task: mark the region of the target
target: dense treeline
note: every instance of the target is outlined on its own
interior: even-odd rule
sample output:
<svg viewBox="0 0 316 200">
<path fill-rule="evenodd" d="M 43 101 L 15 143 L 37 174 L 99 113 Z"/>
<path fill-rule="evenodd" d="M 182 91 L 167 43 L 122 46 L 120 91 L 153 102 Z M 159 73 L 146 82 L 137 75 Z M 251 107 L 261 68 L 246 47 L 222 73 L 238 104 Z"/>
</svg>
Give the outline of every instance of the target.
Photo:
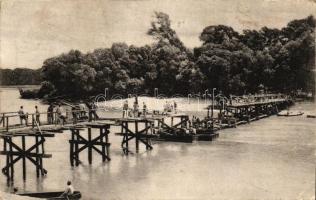
<svg viewBox="0 0 316 200">
<path fill-rule="evenodd" d="M 200 37 L 203 42 L 202 46 L 195 49 L 195 53 L 196 63 L 202 71 L 207 77 L 207 81 L 209 86 L 220 88 L 226 93 L 231 93 L 240 94 L 246 92 L 254 93 L 262 86 L 271 91 L 282 92 L 289 92 L 298 89 L 302 89 L 306 91 L 312 91 L 315 84 L 313 71 L 315 60 L 315 40 L 314 36 L 315 20 L 311 15 L 305 19 L 292 21 L 284 28 L 280 29 L 272 29 L 264 27 L 258 31 L 254 30 L 244 30 L 243 34 L 239 34 L 229 27 L 225 26 L 210 26 L 205 28 Z"/>
<path fill-rule="evenodd" d="M 33 69 L 23 68 L 17 68 L 15 69 L 0 69 L 0 85 L 36 85 L 40 84 L 42 80 L 40 75 L 41 69 L 31 70 Z"/>
<path fill-rule="evenodd" d="M 45 60 L 42 69 L 43 86 L 42 90 L 50 95 L 67 95 L 75 97 L 80 97 L 104 92 L 107 87 L 111 92 L 123 94 L 130 93 L 153 93 L 154 88 L 159 88 L 159 92 L 168 95 L 194 93 L 207 89 L 216 88 L 226 94 L 235 94 L 254 93 L 263 88 L 273 92 L 290 92 L 300 88 L 306 91 L 312 91 L 315 85 L 313 68 L 315 61 L 315 42 L 314 37 L 315 19 L 311 16 L 304 19 L 291 21 L 287 26 L 281 29 L 273 29 L 264 27 L 259 30 L 245 30 L 241 33 L 236 32 L 231 27 L 220 25 L 205 27 L 199 38 L 204 44 L 192 50 L 186 48 L 170 25 L 170 20 L 167 14 L 158 12 L 148 31 L 148 35 L 155 37 L 156 43 L 140 47 L 129 46 L 124 43 L 114 43 L 111 48 L 103 48 L 84 54 L 77 50 L 72 50 L 67 53 Z"/>
</svg>

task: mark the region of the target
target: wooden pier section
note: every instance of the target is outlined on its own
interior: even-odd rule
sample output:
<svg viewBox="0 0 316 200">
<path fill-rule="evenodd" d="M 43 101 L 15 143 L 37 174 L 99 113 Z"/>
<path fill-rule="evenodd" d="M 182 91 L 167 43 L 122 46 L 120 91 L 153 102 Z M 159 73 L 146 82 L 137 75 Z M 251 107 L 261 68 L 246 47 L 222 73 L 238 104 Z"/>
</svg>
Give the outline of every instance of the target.
<svg viewBox="0 0 316 200">
<path fill-rule="evenodd" d="M 236 118 L 241 120 L 245 120 L 248 122 L 255 120 L 257 120 L 264 116 L 269 116 L 275 114 L 277 114 L 280 110 L 288 108 L 289 106 L 293 104 L 293 101 L 289 99 L 283 98 L 278 98 L 274 99 L 268 99 L 260 101 L 255 102 L 237 103 L 229 105 L 227 105 L 225 109 L 227 113 L 232 113 L 235 117 Z"/>
<path fill-rule="evenodd" d="M 151 142 L 151 138 L 156 136 L 152 135 L 153 131 L 152 130 L 154 121 L 146 118 L 122 118 L 117 120 L 117 124 L 122 127 L 121 128 L 121 133 L 117 134 L 123 136 L 122 142 L 121 145 L 122 148 L 124 153 L 127 154 L 130 152 L 129 147 L 129 141 L 133 139 L 135 139 L 135 144 L 136 152 L 140 151 L 139 150 L 139 145 L 140 143 L 144 144 L 147 150 L 149 150 L 153 149 Z M 134 130 L 130 129 L 131 125 L 135 126 L 134 127 Z M 145 128 L 140 128 L 142 126 Z"/>
<path fill-rule="evenodd" d="M 161 120 L 160 123 L 162 124 L 162 128 L 170 129 L 183 128 L 187 128 L 188 126 L 189 120 L 189 116 L 186 114 L 172 114 L 171 116 L 170 114 L 171 121 L 171 125 L 169 126 L 168 124 L 164 123 L 164 120 Z M 179 119 L 180 121 L 176 124 L 174 124 L 175 119 Z"/>
<path fill-rule="evenodd" d="M 82 135 L 84 134 L 79 131 L 83 130 L 83 126 L 79 127 L 74 126 L 69 128 L 71 132 L 71 139 L 69 140 L 70 146 L 70 162 L 71 166 L 78 166 L 81 162 L 79 158 L 79 154 L 84 150 L 87 149 L 88 151 L 88 160 L 89 164 L 92 164 L 92 150 L 96 151 L 96 152 L 102 156 L 102 160 L 103 162 L 108 161 L 110 161 L 109 149 L 110 145 L 109 140 L 109 136 L 108 136 L 110 132 L 109 129 L 111 124 L 107 123 L 90 123 L 85 125 L 87 129 L 87 138 Z M 93 137 L 92 130 L 92 129 L 96 129 L 99 130 L 99 134 L 95 137 Z M 101 149 L 98 148 L 99 145 Z"/>
<path fill-rule="evenodd" d="M 280 110 L 285 109 L 294 104 L 294 102 L 289 96 L 281 94 L 262 94 L 258 95 L 236 96 L 229 99 L 225 97 L 224 98 L 220 98 L 211 105 L 207 107 L 208 113 L 208 117 L 212 122 L 217 121 L 221 128 L 226 127 L 234 127 L 237 125 L 244 123 L 248 123 L 251 121 L 257 120 L 274 114 L 277 114 Z M 209 112 L 214 108 L 220 111 L 218 118 L 215 120 L 213 116 L 209 117 Z"/>
<path fill-rule="evenodd" d="M 47 170 L 43 166 L 43 158 L 51 158 L 53 155 L 45 153 L 44 145 L 47 137 L 54 137 L 54 134 L 49 133 L 45 132 L 24 131 L 22 132 L 8 133 L 4 134 L 0 134 L 0 136 L 3 140 L 3 151 L 0 151 L 0 154 L 6 156 L 6 163 L 4 168 L 2 168 L 2 172 L 7 176 L 7 182 L 14 182 L 14 165 L 20 160 L 22 160 L 23 180 L 26 180 L 26 160 L 28 160 L 35 166 L 36 170 L 37 177 L 47 174 Z M 34 142 L 30 147 L 26 147 L 26 138 L 31 138 Z M 21 143 L 18 142 L 20 139 Z"/>
<path fill-rule="evenodd" d="M 158 136 L 159 134 L 158 140 L 164 141 L 181 142 L 192 142 L 194 138 L 191 129 L 190 124 L 189 115 L 185 114 L 168 114 L 170 115 L 162 116 L 157 116 L 150 118 L 158 122 L 158 127 L 157 125 L 156 130 L 158 130 Z M 165 117 L 169 117 L 171 122 L 170 125 L 165 122 Z M 176 124 L 175 122 L 178 118 L 178 122 Z"/>
</svg>

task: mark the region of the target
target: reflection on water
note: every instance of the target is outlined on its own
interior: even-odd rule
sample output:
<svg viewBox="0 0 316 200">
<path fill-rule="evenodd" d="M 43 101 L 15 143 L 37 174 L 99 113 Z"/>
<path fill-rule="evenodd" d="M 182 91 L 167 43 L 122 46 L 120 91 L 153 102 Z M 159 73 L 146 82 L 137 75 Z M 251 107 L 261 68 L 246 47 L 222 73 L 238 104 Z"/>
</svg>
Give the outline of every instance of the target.
<svg viewBox="0 0 316 200">
<path fill-rule="evenodd" d="M 55 138 L 49 138 L 46 145 L 46 151 L 53 154 L 53 158 L 44 160 L 44 165 L 48 171 L 48 175 L 40 181 L 36 179 L 35 170 L 31 164 L 27 162 L 27 181 L 23 184 L 20 163 L 15 170 L 15 186 L 26 191 L 40 191 L 59 190 L 63 189 L 68 178 L 73 181 L 76 189 L 80 190 L 83 194 L 85 199 L 310 199 L 314 196 L 315 186 L 315 119 L 306 118 L 306 116 L 292 117 L 281 117 L 274 116 L 233 129 L 222 130 L 218 139 L 212 142 L 196 142 L 191 144 L 156 142 L 152 151 L 148 151 L 142 146 L 139 154 L 132 154 L 127 157 L 123 155 L 120 147 L 121 137 L 110 134 L 111 145 L 110 149 L 111 161 L 103 164 L 100 157 L 94 153 L 93 165 L 89 166 L 86 157 L 82 157 L 83 164 L 75 168 L 70 167 L 69 160 L 69 133 L 57 134 Z M 18 99 L 18 91 L 13 90 L 5 90 L 6 98 L 1 95 L 1 111 L 17 109 L 20 104 L 31 110 L 38 101 Z M 292 108 L 309 112 L 315 108 L 314 103 L 300 103 Z M 7 190 L 5 176 L 0 174 L 0 190 Z M 1 168 L 4 164 L 4 159 L 1 155 L 0 162 Z M 111 133 L 119 131 L 112 128 Z"/>
</svg>

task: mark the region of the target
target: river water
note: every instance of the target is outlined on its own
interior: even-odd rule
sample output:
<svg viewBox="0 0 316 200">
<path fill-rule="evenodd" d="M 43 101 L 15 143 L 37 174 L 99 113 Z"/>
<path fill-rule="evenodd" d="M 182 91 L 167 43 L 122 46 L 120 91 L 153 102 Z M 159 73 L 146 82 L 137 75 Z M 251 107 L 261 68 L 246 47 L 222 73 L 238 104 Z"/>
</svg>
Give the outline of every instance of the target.
<svg viewBox="0 0 316 200">
<path fill-rule="evenodd" d="M 67 181 L 71 179 L 76 189 L 81 191 L 84 199 L 98 200 L 109 199 L 118 200 L 137 199 L 145 200 L 152 199 L 183 199 L 187 200 L 222 199 L 315 199 L 315 192 L 316 124 L 316 119 L 308 118 L 304 115 L 296 117 L 280 117 L 274 116 L 232 129 L 220 130 L 220 136 L 213 142 L 195 142 L 191 144 L 164 142 L 155 142 L 153 151 L 146 151 L 142 145 L 139 154 L 123 155 L 120 147 L 121 137 L 113 134 L 117 130 L 111 129 L 110 139 L 111 145 L 110 150 L 111 162 L 102 163 L 98 155 L 93 154 L 93 164 L 88 166 L 87 157 L 81 156 L 83 164 L 78 167 L 72 168 L 69 162 L 69 143 L 70 135 L 67 131 L 52 138 L 48 138 L 45 148 L 47 153 L 51 153 L 54 157 L 44 160 L 44 166 L 48 171 L 48 175 L 41 179 L 36 179 L 35 169 L 32 164 L 27 162 L 27 180 L 23 183 L 22 178 L 21 162 L 15 168 L 15 179 L 14 186 L 18 187 L 20 191 L 50 191 L 63 190 Z M 32 112 L 35 105 L 39 105 L 41 109 L 46 110 L 46 106 L 35 100 L 20 100 L 17 88 L 1 88 L 0 99 L 0 112 L 19 110 L 19 105 L 24 105 L 24 109 Z M 315 104 L 308 102 L 298 103 L 290 109 L 303 111 L 307 113 L 315 113 Z M 6 177 L 0 173 L 0 191 L 8 191 L 12 188 L 6 187 Z M 0 156 L 0 167 L 4 167 L 4 156 Z"/>
</svg>

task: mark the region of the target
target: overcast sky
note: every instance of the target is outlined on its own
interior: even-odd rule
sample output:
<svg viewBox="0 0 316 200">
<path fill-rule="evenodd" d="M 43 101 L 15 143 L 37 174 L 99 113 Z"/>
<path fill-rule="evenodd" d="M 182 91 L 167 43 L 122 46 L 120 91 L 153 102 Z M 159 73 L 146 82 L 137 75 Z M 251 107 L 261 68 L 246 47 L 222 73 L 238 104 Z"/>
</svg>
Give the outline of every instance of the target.
<svg viewBox="0 0 316 200">
<path fill-rule="evenodd" d="M 25 67 L 30 68 L 39 68 L 45 59 L 73 49 L 78 49 L 84 53 L 91 51 L 96 48 L 110 47 L 113 42 L 124 42 L 138 46 L 153 43 L 152 39 L 146 34 L 153 16 L 154 11 L 161 11 L 169 14 L 172 21 L 172 26 L 186 46 L 193 47 L 200 45 L 199 35 L 205 26 L 220 24 L 231 26 L 238 31 L 245 29 L 258 29 L 264 26 L 279 28 L 284 26 L 291 20 L 306 17 L 311 14 L 316 15 L 316 1 L 312 0 L 1 0 L 0 36 L 1 42 L 0 50 L 1 56 L 0 67 L 5 68 Z"/>
</svg>

